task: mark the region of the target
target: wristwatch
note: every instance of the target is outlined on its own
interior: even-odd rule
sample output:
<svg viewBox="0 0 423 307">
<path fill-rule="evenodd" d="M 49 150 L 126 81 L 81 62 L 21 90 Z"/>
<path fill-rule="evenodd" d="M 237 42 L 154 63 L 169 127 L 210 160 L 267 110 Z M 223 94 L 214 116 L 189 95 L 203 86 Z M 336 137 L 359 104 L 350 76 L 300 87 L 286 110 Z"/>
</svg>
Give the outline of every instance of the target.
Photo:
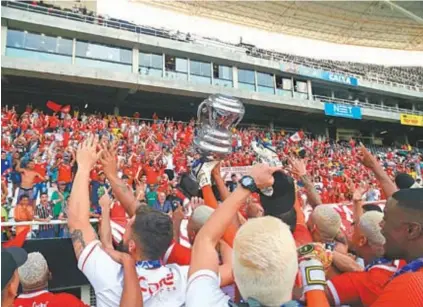
<svg viewBox="0 0 423 307">
<path fill-rule="evenodd" d="M 256 185 L 253 178 L 250 176 L 243 176 L 240 180 L 239 182 L 240 184 L 243 188 L 248 190 L 253 193 L 258 192 L 259 190 Z"/>
</svg>

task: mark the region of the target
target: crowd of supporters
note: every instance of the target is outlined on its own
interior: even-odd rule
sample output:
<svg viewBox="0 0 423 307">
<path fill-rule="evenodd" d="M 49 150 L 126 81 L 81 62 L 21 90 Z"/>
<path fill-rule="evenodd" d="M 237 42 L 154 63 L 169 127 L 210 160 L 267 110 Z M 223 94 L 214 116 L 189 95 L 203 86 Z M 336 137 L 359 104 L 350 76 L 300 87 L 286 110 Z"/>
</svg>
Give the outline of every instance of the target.
<svg viewBox="0 0 423 307">
<path fill-rule="evenodd" d="M 2 241 L 22 235 L 31 238 L 71 237 L 79 267 L 96 291 L 97 306 L 227 306 L 239 306 L 241 300 L 249 306 L 317 306 L 361 304 L 365 306 L 423 306 L 423 250 L 422 155 L 419 150 L 406 146 L 370 152 L 356 140 L 339 143 L 301 131 L 291 135 L 282 130 L 247 128 L 233 130 L 233 153 L 222 161 L 205 161 L 193 150 L 192 141 L 196 133 L 195 119 L 185 123 L 153 116 L 153 120 L 98 114 L 41 112 L 28 106 L 22 115 L 7 107 L 2 108 L 2 220 L 43 222 L 38 226 L 21 225 L 2 228 Z M 42 255 L 9 248 L 2 250 L 2 302 L 7 306 L 26 306 L 57 300 L 57 306 L 84 306 L 74 297 L 58 297 L 48 292 L 48 265 Z M 267 154 L 281 161 L 282 167 L 272 167 L 255 162 Z M 267 196 L 259 191 L 269 187 L 273 187 L 273 196 Z M 13 303 L 19 281 L 24 290 Z M 92 227 L 89 218 L 101 218 L 99 226 Z M 257 141 L 264 146 L 259 152 L 250 145 Z M 345 213 L 350 223 L 350 233 L 345 228 Z M 383 213 L 379 203 L 388 200 Z M 65 224 L 57 225 L 52 220 L 62 220 Z M 397 294 L 404 291 L 411 294 L 406 297 Z"/>
<path fill-rule="evenodd" d="M 247 44 L 242 44 L 242 37 L 240 44 L 236 45 L 221 41 L 215 38 L 203 38 L 194 34 L 160 28 L 154 28 L 140 25 L 124 20 L 118 19 L 108 16 L 97 15 L 95 12 L 87 10 L 83 5 L 63 9 L 59 6 L 39 1 L 18 1 L 31 5 L 36 12 L 39 7 L 40 12 L 47 13 L 53 9 L 58 11 L 62 10 L 67 14 L 70 19 L 85 21 L 95 24 L 122 29 L 139 33 L 163 37 L 176 40 L 194 43 L 198 40 L 205 44 L 209 40 L 211 45 L 216 45 L 216 41 L 222 46 L 246 53 L 252 56 L 302 65 L 312 68 L 320 69 L 377 82 L 391 82 L 403 85 L 413 86 L 421 89 L 423 86 L 423 67 L 412 67 L 388 66 L 322 59 L 306 57 L 283 53 L 277 51 L 261 49 L 260 46 L 256 46 Z"/>
<path fill-rule="evenodd" d="M 63 114 L 47 114 L 29 107 L 23 114 L 17 114 L 13 108 L 2 110 L 2 221 L 47 221 L 52 219 L 65 220 L 67 215 L 67 203 L 76 169 L 75 154 L 78 144 L 90 133 L 98 133 L 102 142 L 112 141 L 116 143 L 119 175 L 136 195 L 137 199 L 145 199 L 148 205 L 168 213 L 174 208 L 176 189 L 181 175 L 191 172 L 191 163 L 199 157 L 192 151 L 191 143 L 195 133 L 195 121 L 187 123 L 155 118 L 151 121 L 109 115 Z M 222 173 L 231 192 L 244 171 L 238 172 L 239 167 L 250 166 L 257 161 L 256 153 L 250 146 L 251 142 L 257 139 L 275 147 L 278 157 L 286 165 L 290 156 L 305 155 L 306 171 L 311 177 L 311 185 L 315 187 L 324 203 L 341 203 L 351 201 L 355 185 L 365 181 L 369 186 L 365 196 L 366 202 L 387 199 L 374 174 L 357 161 L 358 145 L 354 140 L 342 143 L 333 142 L 323 137 L 313 138 L 301 132 L 295 134 L 296 140 L 283 130 L 276 131 L 253 128 L 234 130 L 232 143 L 233 153 L 221 163 L 222 169 L 232 173 Z M 397 173 L 407 173 L 420 184 L 421 178 L 421 153 L 406 146 L 402 149 L 387 149 L 374 152 L 392 181 Z M 100 217 L 101 211 L 99 199 L 102 190 L 109 188 L 101 163 L 97 162 L 90 174 L 90 184 L 91 218 Z M 54 225 L 33 227 L 30 236 L 37 237 L 67 236 L 66 227 Z M 2 229 L 3 238 L 10 236 L 10 229 Z M 306 201 L 305 187 L 300 187 L 299 192 Z M 34 204 L 33 211 L 20 209 Z M 15 230 L 17 234 L 26 227 L 17 226 Z"/>
</svg>

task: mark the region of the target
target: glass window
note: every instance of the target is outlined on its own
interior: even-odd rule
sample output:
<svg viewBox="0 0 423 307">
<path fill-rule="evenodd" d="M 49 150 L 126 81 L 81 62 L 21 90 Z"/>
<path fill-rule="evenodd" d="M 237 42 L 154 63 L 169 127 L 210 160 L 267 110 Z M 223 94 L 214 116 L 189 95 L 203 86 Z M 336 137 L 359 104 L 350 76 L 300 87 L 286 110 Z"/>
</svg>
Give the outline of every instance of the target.
<svg viewBox="0 0 423 307">
<path fill-rule="evenodd" d="M 25 42 L 24 48 L 27 49 L 39 50 L 41 46 L 41 35 L 32 33 L 26 33 Z"/>
<path fill-rule="evenodd" d="M 35 33 L 30 33 L 26 31 L 14 30 L 8 30 L 7 35 L 7 47 L 14 48 L 19 48 L 29 50 L 36 50 L 42 52 L 49 53 L 53 53 L 67 55 L 72 55 L 72 48 L 73 40 L 60 37 L 53 36 Z"/>
<path fill-rule="evenodd" d="M 40 50 L 43 51 L 52 53 L 56 53 L 57 49 L 57 37 L 53 37 L 42 35 L 41 34 L 40 41 Z"/>
<path fill-rule="evenodd" d="M 7 34 L 7 40 L 6 44 L 8 48 L 9 47 L 21 48 L 24 46 L 25 32 L 21 31 L 8 29 Z"/>
<path fill-rule="evenodd" d="M 87 42 L 77 41 L 76 46 L 76 57 L 83 57 L 97 59 L 105 61 L 125 63 L 126 64 L 132 64 L 132 50 L 118 47 L 114 47 L 95 43 L 91 43 Z"/>
<path fill-rule="evenodd" d="M 211 75 L 211 63 L 204 62 L 192 60 L 190 60 L 190 74 L 194 75 L 210 77 Z"/>
<path fill-rule="evenodd" d="M 162 69 L 163 62 L 163 58 L 162 55 L 158 54 L 145 53 L 141 52 L 140 51 L 139 58 L 139 65 L 143 67 L 154 68 L 158 69 Z"/>
<path fill-rule="evenodd" d="M 233 78 L 233 76 L 232 67 L 223 65 L 213 64 L 213 72 L 214 78 L 219 79 L 232 80 Z"/>
<path fill-rule="evenodd" d="M 258 72 L 257 73 L 257 82 L 259 86 L 274 87 L 273 76 L 274 75 L 266 73 Z"/>
<path fill-rule="evenodd" d="M 176 58 L 176 62 L 175 69 L 177 72 L 183 72 L 187 73 L 188 72 L 187 63 L 188 63 L 187 59 L 180 58 Z"/>
<path fill-rule="evenodd" d="M 73 40 L 69 39 L 66 39 L 59 37 L 57 39 L 57 53 L 61 54 L 72 55 L 73 44 Z"/>
<path fill-rule="evenodd" d="M 249 70 L 239 69 L 238 72 L 238 81 L 244 83 L 255 84 L 255 75 L 254 71 Z"/>
</svg>

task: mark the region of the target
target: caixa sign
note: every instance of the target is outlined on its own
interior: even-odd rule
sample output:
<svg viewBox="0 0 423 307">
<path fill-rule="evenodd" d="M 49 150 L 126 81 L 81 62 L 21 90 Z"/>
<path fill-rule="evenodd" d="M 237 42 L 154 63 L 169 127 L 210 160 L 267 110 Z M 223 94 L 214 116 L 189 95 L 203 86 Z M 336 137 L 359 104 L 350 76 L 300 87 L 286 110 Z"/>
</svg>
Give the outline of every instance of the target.
<svg viewBox="0 0 423 307">
<path fill-rule="evenodd" d="M 342 75 L 329 72 L 326 72 L 324 75 L 324 79 L 326 79 L 333 82 L 336 82 L 353 86 L 357 86 L 358 85 L 358 81 L 357 78 L 356 78 L 349 76 Z"/>
<path fill-rule="evenodd" d="M 361 108 L 356 106 L 340 104 L 329 103 L 325 103 L 325 115 L 331 116 L 348 118 L 353 119 L 362 119 L 362 115 Z"/>
</svg>

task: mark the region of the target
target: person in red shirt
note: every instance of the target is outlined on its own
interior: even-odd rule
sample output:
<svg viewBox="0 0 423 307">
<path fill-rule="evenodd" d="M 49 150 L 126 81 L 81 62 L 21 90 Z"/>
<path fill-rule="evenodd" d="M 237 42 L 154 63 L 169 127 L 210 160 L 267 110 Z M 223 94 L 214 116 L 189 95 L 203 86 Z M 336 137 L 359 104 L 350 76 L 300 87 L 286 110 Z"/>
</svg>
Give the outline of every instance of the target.
<svg viewBox="0 0 423 307">
<path fill-rule="evenodd" d="M 66 293 L 62 293 L 54 294 L 48 291 L 48 282 L 50 278 L 50 274 L 47 262 L 43 255 L 38 252 L 28 253 L 28 259 L 22 266 L 18 268 L 19 279 L 22 286 L 23 292 L 15 299 L 14 304 L 15 307 L 30 307 L 37 306 L 60 307 L 89 307 L 73 295 Z"/>
<path fill-rule="evenodd" d="M 380 294 L 387 283 L 397 269 L 397 267 L 394 262 L 383 257 L 384 252 L 383 245 L 385 240 L 380 231 L 380 224 L 383 218 L 383 214 L 376 211 L 371 211 L 363 214 L 354 226 L 354 230 L 351 249 L 354 249 L 358 256 L 364 259 L 366 266 L 364 272 L 350 272 L 339 275 L 326 282 L 328 286 L 326 291 L 329 302 L 337 306 L 342 305 L 354 305 L 371 306 Z"/>
<path fill-rule="evenodd" d="M 63 161 L 63 159 L 59 159 L 58 162 L 57 169 L 58 167 L 58 182 L 62 182 L 66 184 L 67 186 L 67 190 L 69 190 L 72 182 L 72 168 L 74 161 L 68 162 Z"/>
<path fill-rule="evenodd" d="M 38 195 L 38 192 L 43 193 L 47 192 L 47 188 L 46 181 L 44 181 L 48 178 L 46 177 L 47 173 L 47 162 L 43 162 L 39 161 L 41 162 L 36 162 L 34 166 L 34 171 L 36 171 L 40 176 L 41 177 L 36 177 L 34 181 L 34 188 L 33 199 L 37 199 Z"/>
<path fill-rule="evenodd" d="M 411 307 L 419 307 L 423 306 L 423 221 L 423 189 L 417 188 L 415 189 L 402 189 L 394 193 L 390 199 L 388 200 L 384 209 L 384 218 L 381 224 L 383 234 L 386 240 L 384 247 L 385 251 L 385 257 L 389 259 L 403 259 L 408 263 L 404 267 L 394 273 L 389 283 L 380 294 L 377 299 L 371 306 L 376 307 L 404 306 Z"/>
</svg>

